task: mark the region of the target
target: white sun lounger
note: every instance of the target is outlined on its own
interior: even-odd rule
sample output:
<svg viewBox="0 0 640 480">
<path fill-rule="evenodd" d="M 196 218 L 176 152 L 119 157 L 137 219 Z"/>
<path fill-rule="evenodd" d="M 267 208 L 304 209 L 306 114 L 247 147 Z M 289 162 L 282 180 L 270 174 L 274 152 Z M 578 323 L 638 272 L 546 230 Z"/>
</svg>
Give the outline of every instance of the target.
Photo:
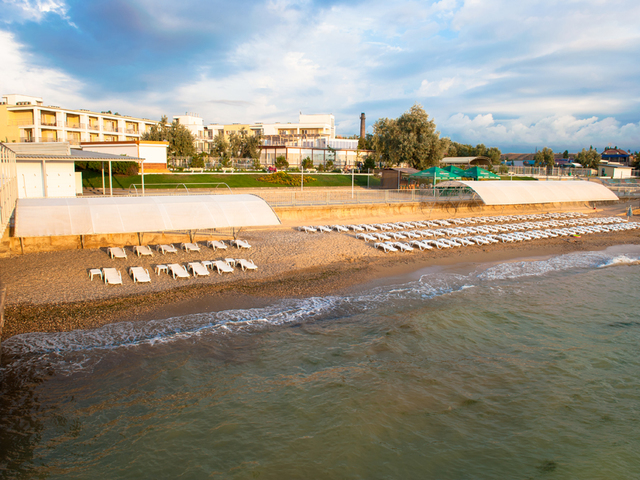
<svg viewBox="0 0 640 480">
<path fill-rule="evenodd" d="M 153 256 L 153 253 L 151 249 L 147 246 L 134 246 L 133 249 L 134 251 L 139 257 L 144 255 L 145 256 Z"/>
<path fill-rule="evenodd" d="M 418 247 L 421 251 L 426 249 L 429 250 L 433 248 L 425 242 L 418 240 L 412 240 L 410 243 L 410 245 Z"/>
<path fill-rule="evenodd" d="M 331 228 L 330 228 L 327 226 L 317 226 L 318 231 L 322 232 L 323 233 L 327 233 L 331 232 Z"/>
<path fill-rule="evenodd" d="M 112 259 L 115 258 L 128 258 L 124 249 L 120 247 L 109 247 L 108 249 L 108 253 Z"/>
<path fill-rule="evenodd" d="M 235 260 L 236 266 L 240 266 L 244 272 L 245 269 L 246 270 L 255 270 L 258 268 L 254 263 L 252 260 L 238 259 Z"/>
<path fill-rule="evenodd" d="M 333 225 L 333 229 L 339 232 L 347 232 L 348 230 L 349 229 L 344 226 L 340 225 Z"/>
<path fill-rule="evenodd" d="M 381 248 L 386 254 L 388 251 L 392 252 L 396 252 L 399 250 L 394 247 L 393 246 L 383 242 L 378 242 L 380 243 L 375 243 L 374 246 L 376 248 Z"/>
<path fill-rule="evenodd" d="M 187 264 L 187 269 L 191 271 L 191 272 L 194 277 L 203 276 L 207 276 L 211 273 L 208 270 L 202 263 L 198 262 L 191 262 Z"/>
<path fill-rule="evenodd" d="M 214 240 L 210 240 L 208 241 L 207 242 L 207 246 L 214 249 L 214 250 L 219 249 L 226 249 L 228 248 L 226 244 L 222 241 Z"/>
<path fill-rule="evenodd" d="M 219 260 L 218 260 L 210 262 L 212 263 L 212 269 L 215 268 L 220 275 L 223 273 L 233 273 L 234 271 L 233 267 L 230 265 L 225 261 Z"/>
<path fill-rule="evenodd" d="M 225 258 L 224 260 L 229 266 L 234 267 L 236 266 L 236 260 L 232 258 Z"/>
<path fill-rule="evenodd" d="M 163 245 L 159 245 L 156 247 L 157 251 L 161 252 L 163 255 L 167 253 L 177 253 L 177 249 L 171 244 L 167 245 L 165 244 L 161 244 Z"/>
<path fill-rule="evenodd" d="M 188 271 L 182 265 L 178 264 L 169 264 L 167 266 L 170 274 L 173 276 L 174 280 L 177 278 L 188 278 L 190 277 Z"/>
<path fill-rule="evenodd" d="M 309 226 L 299 226 L 297 230 L 302 231 L 306 233 L 316 233 L 317 231 L 317 229 L 313 227 Z"/>
<path fill-rule="evenodd" d="M 181 248 L 187 252 L 189 252 L 200 251 L 200 247 L 195 243 L 181 243 Z"/>
<path fill-rule="evenodd" d="M 116 285 L 122 285 L 122 277 L 120 271 L 113 268 L 103 268 L 102 271 L 103 277 L 105 284 Z"/>
<path fill-rule="evenodd" d="M 366 241 L 364 242 L 371 241 L 375 241 L 378 239 L 377 238 L 370 234 L 366 233 L 359 233 L 355 235 L 357 239 L 362 239 Z"/>
<path fill-rule="evenodd" d="M 238 239 L 230 241 L 232 242 L 230 243 L 238 248 L 251 248 L 251 245 L 246 242 L 246 241 Z"/>
<path fill-rule="evenodd" d="M 393 246 L 399 249 L 404 252 L 405 251 L 412 251 L 415 249 L 408 244 L 400 242 L 395 242 L 394 241 Z"/>
<path fill-rule="evenodd" d="M 151 282 L 151 279 L 148 270 L 142 267 L 129 267 L 129 275 L 133 278 L 134 283 L 138 283 Z"/>
</svg>

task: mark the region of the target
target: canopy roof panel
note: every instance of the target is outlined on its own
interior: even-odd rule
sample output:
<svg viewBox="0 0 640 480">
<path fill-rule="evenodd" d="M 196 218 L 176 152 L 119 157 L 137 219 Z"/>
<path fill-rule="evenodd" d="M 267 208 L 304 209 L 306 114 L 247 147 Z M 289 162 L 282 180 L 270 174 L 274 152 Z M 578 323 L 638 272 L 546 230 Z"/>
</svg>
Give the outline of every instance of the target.
<svg viewBox="0 0 640 480">
<path fill-rule="evenodd" d="M 410 174 L 410 178 L 429 178 L 433 179 L 434 177 L 447 179 L 450 178 L 460 178 L 459 175 L 444 169 L 437 167 L 431 167 L 431 168 L 424 170 L 418 172 L 411 175 Z"/>
<path fill-rule="evenodd" d="M 477 193 L 486 205 L 502 205 L 577 202 L 600 201 L 614 201 L 619 199 L 612 191 L 600 184 L 586 181 L 511 181 L 489 180 L 487 181 L 455 181 L 440 183 L 438 187 L 466 185 Z"/>
<path fill-rule="evenodd" d="M 237 195 L 160 196 L 56 199 L 50 198 L 18 200 L 15 217 L 16 221 L 15 236 L 24 237 L 104 234 L 208 229 L 214 228 L 265 226 L 279 225 L 280 221 L 275 213 L 263 199 L 254 195 L 243 194 Z"/>
</svg>

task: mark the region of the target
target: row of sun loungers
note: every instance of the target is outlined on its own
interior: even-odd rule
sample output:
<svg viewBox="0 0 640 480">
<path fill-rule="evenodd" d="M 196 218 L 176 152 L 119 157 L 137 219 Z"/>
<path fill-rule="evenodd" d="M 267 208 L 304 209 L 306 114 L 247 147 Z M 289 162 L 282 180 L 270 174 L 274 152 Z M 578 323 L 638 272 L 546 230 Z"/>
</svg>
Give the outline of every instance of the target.
<svg viewBox="0 0 640 480">
<path fill-rule="evenodd" d="M 575 212 L 561 212 L 557 213 L 534 214 L 524 215 L 508 215 L 481 217 L 430 220 L 374 224 L 344 225 L 320 226 L 300 226 L 297 230 L 308 233 L 328 233 L 332 231 L 343 232 L 353 231 L 359 233 L 367 233 L 379 231 L 385 232 L 421 228 L 436 228 L 478 224 L 495 223 L 520 222 L 540 220 L 574 219 L 586 217 L 586 214 Z"/>
<path fill-rule="evenodd" d="M 110 247 L 107 251 L 111 258 L 127 258 L 127 253 L 124 247 Z M 133 251 L 138 257 L 145 256 L 153 256 L 153 250 L 148 246 L 133 246 Z M 156 245 L 156 251 L 163 254 L 172 253 L 177 253 L 178 249 L 172 244 Z M 187 252 L 201 252 L 199 244 L 195 243 L 181 243 L 179 248 Z M 214 250 L 218 249 L 222 249 L 226 250 L 228 247 L 222 240 L 209 240 L 206 245 Z M 244 240 L 236 239 L 229 242 L 230 245 L 239 249 L 243 248 L 247 249 L 252 247 L 250 244 Z"/>
<path fill-rule="evenodd" d="M 241 268 L 243 271 L 248 270 L 255 270 L 258 268 L 252 260 L 227 258 L 222 260 L 194 262 L 190 262 L 185 266 L 177 263 L 164 265 L 156 265 L 155 271 L 159 276 L 161 272 L 165 272 L 172 276 L 174 280 L 180 278 L 198 277 L 210 275 L 209 269 L 217 271 L 220 275 L 223 273 L 233 273 L 235 268 Z M 98 276 L 103 280 L 105 284 L 114 285 L 122 285 L 122 275 L 120 271 L 115 268 L 110 267 L 99 269 L 89 269 L 89 276 L 92 281 L 94 276 Z M 151 282 L 151 277 L 147 269 L 139 266 L 128 267 L 128 272 L 134 283 L 147 283 Z"/>
<path fill-rule="evenodd" d="M 585 234 L 612 232 L 636 229 L 640 228 L 640 223 L 627 223 L 616 217 L 596 219 L 581 219 L 577 221 L 531 222 L 521 224 L 501 225 L 501 229 L 487 227 L 459 228 L 405 232 L 412 234 L 403 238 L 409 242 L 392 241 L 387 234 L 362 234 L 355 236 L 366 241 L 384 240 L 387 236 L 387 241 L 376 242 L 373 247 L 381 249 L 385 252 L 404 251 L 411 251 L 416 247 L 422 250 L 436 248 L 440 249 L 465 246 L 524 241 L 546 238 L 554 238 L 564 236 L 579 236 Z M 428 237 L 425 239 L 414 239 L 415 236 Z"/>
</svg>

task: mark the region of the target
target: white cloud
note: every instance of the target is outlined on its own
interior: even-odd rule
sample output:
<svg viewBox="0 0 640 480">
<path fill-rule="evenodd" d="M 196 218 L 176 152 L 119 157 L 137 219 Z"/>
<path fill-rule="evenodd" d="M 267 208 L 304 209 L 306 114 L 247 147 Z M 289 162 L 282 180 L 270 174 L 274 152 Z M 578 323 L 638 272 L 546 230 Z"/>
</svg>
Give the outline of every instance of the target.
<svg viewBox="0 0 640 480">
<path fill-rule="evenodd" d="M 572 115 L 549 116 L 532 123 L 525 123 L 520 119 L 496 122 L 491 114 L 479 115 L 472 118 L 461 113 L 450 116 L 441 126 L 443 134 L 449 136 L 454 140 L 473 144 L 482 142 L 488 145 L 502 144 L 515 145 L 547 146 L 558 149 L 571 149 L 576 150 L 594 145 L 601 148 L 609 143 L 614 144 L 626 149 L 636 149 L 640 131 L 640 123 L 623 124 L 611 117 L 600 119 L 596 117 L 578 118 Z"/>
<path fill-rule="evenodd" d="M 68 7 L 65 1 L 61 0 L 4 0 L 4 3 L 24 21 L 31 21 L 40 22 L 49 14 L 57 15 L 68 22 L 71 25 L 75 27 L 75 24 L 68 18 Z"/>
</svg>

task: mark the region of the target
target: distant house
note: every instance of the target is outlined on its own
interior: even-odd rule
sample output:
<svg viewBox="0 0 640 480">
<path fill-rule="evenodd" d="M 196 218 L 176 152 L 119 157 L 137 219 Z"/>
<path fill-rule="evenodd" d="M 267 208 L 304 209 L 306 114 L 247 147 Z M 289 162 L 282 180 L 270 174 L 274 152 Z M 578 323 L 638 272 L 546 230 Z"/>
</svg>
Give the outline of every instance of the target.
<svg viewBox="0 0 640 480">
<path fill-rule="evenodd" d="M 600 176 L 605 177 L 609 177 L 613 179 L 622 178 L 630 178 L 632 175 L 632 168 L 628 166 L 617 163 L 607 162 L 609 163 L 601 163 L 599 166 L 599 170 Z"/>
<path fill-rule="evenodd" d="M 452 165 L 461 168 L 465 169 L 469 168 L 473 166 L 482 166 L 487 167 L 491 165 L 491 160 L 489 157 L 481 156 L 470 156 L 468 157 L 446 157 L 441 160 L 440 163 L 441 166 L 445 166 Z"/>
<path fill-rule="evenodd" d="M 606 148 L 601 155 L 602 161 L 615 162 L 625 165 L 629 165 L 630 163 L 631 154 L 621 149 L 615 148 Z"/>
</svg>

